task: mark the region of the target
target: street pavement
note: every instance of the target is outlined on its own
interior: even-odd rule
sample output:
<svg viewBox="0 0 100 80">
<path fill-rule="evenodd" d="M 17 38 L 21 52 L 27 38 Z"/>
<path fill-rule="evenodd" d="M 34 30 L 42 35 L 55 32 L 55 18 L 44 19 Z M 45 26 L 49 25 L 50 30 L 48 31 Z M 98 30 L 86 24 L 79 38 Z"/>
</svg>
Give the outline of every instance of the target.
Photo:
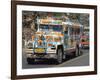
<svg viewBox="0 0 100 80">
<path fill-rule="evenodd" d="M 24 69 L 37 68 L 46 68 L 50 67 L 48 68 L 53 67 L 67 67 L 71 66 L 69 67 L 76 66 L 88 66 L 89 64 L 89 50 L 88 49 L 84 49 L 83 48 L 82 53 L 81 55 L 77 57 L 71 56 L 67 56 L 66 60 L 63 61 L 62 64 L 58 64 L 58 65 L 54 63 L 57 63 L 53 60 L 46 60 L 48 59 L 42 60 L 34 60 L 36 61 L 32 64 L 28 64 L 26 60 L 25 52 L 23 50 L 22 59 L 22 68 Z"/>
</svg>

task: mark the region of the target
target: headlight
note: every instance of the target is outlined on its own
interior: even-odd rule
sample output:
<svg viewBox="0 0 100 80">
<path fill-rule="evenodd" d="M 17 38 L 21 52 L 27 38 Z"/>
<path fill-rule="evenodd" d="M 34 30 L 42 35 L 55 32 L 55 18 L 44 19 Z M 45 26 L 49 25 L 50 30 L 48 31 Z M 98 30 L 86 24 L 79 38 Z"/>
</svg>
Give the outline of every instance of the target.
<svg viewBox="0 0 100 80">
<path fill-rule="evenodd" d="M 38 47 L 38 43 L 36 43 L 35 42 L 34 47 Z"/>
<path fill-rule="evenodd" d="M 51 49 L 56 49 L 56 46 L 54 45 L 52 45 Z"/>
</svg>

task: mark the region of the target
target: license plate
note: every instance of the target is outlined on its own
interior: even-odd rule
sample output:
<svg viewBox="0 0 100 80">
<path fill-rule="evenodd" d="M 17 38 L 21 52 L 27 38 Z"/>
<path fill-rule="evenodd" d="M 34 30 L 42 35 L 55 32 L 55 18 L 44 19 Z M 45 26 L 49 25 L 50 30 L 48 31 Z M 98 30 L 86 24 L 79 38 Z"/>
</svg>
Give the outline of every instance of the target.
<svg viewBox="0 0 100 80">
<path fill-rule="evenodd" d="M 45 51 L 46 50 L 42 48 L 39 48 L 35 49 L 35 52 L 38 53 L 44 53 Z"/>
</svg>

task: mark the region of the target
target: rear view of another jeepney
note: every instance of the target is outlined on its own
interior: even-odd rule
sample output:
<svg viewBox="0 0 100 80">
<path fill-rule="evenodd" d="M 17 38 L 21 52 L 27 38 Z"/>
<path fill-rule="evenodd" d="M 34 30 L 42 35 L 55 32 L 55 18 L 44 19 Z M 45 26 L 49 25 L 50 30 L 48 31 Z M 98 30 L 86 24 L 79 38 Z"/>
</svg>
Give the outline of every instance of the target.
<svg viewBox="0 0 100 80">
<path fill-rule="evenodd" d="M 80 40 L 81 48 L 89 48 L 89 35 L 82 35 Z"/>
</svg>

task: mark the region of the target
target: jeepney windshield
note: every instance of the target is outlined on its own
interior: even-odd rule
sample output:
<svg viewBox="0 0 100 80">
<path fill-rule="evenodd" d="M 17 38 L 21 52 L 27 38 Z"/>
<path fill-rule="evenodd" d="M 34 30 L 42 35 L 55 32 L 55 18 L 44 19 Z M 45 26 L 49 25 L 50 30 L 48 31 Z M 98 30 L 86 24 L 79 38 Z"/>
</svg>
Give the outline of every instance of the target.
<svg viewBox="0 0 100 80">
<path fill-rule="evenodd" d="M 40 31 L 46 31 L 44 32 L 48 31 L 61 32 L 62 32 L 63 28 L 62 26 L 58 25 L 50 25 L 52 26 L 48 25 L 50 26 L 46 25 L 48 26 L 44 25 L 46 26 L 42 25 L 44 26 L 40 26 Z"/>
</svg>

